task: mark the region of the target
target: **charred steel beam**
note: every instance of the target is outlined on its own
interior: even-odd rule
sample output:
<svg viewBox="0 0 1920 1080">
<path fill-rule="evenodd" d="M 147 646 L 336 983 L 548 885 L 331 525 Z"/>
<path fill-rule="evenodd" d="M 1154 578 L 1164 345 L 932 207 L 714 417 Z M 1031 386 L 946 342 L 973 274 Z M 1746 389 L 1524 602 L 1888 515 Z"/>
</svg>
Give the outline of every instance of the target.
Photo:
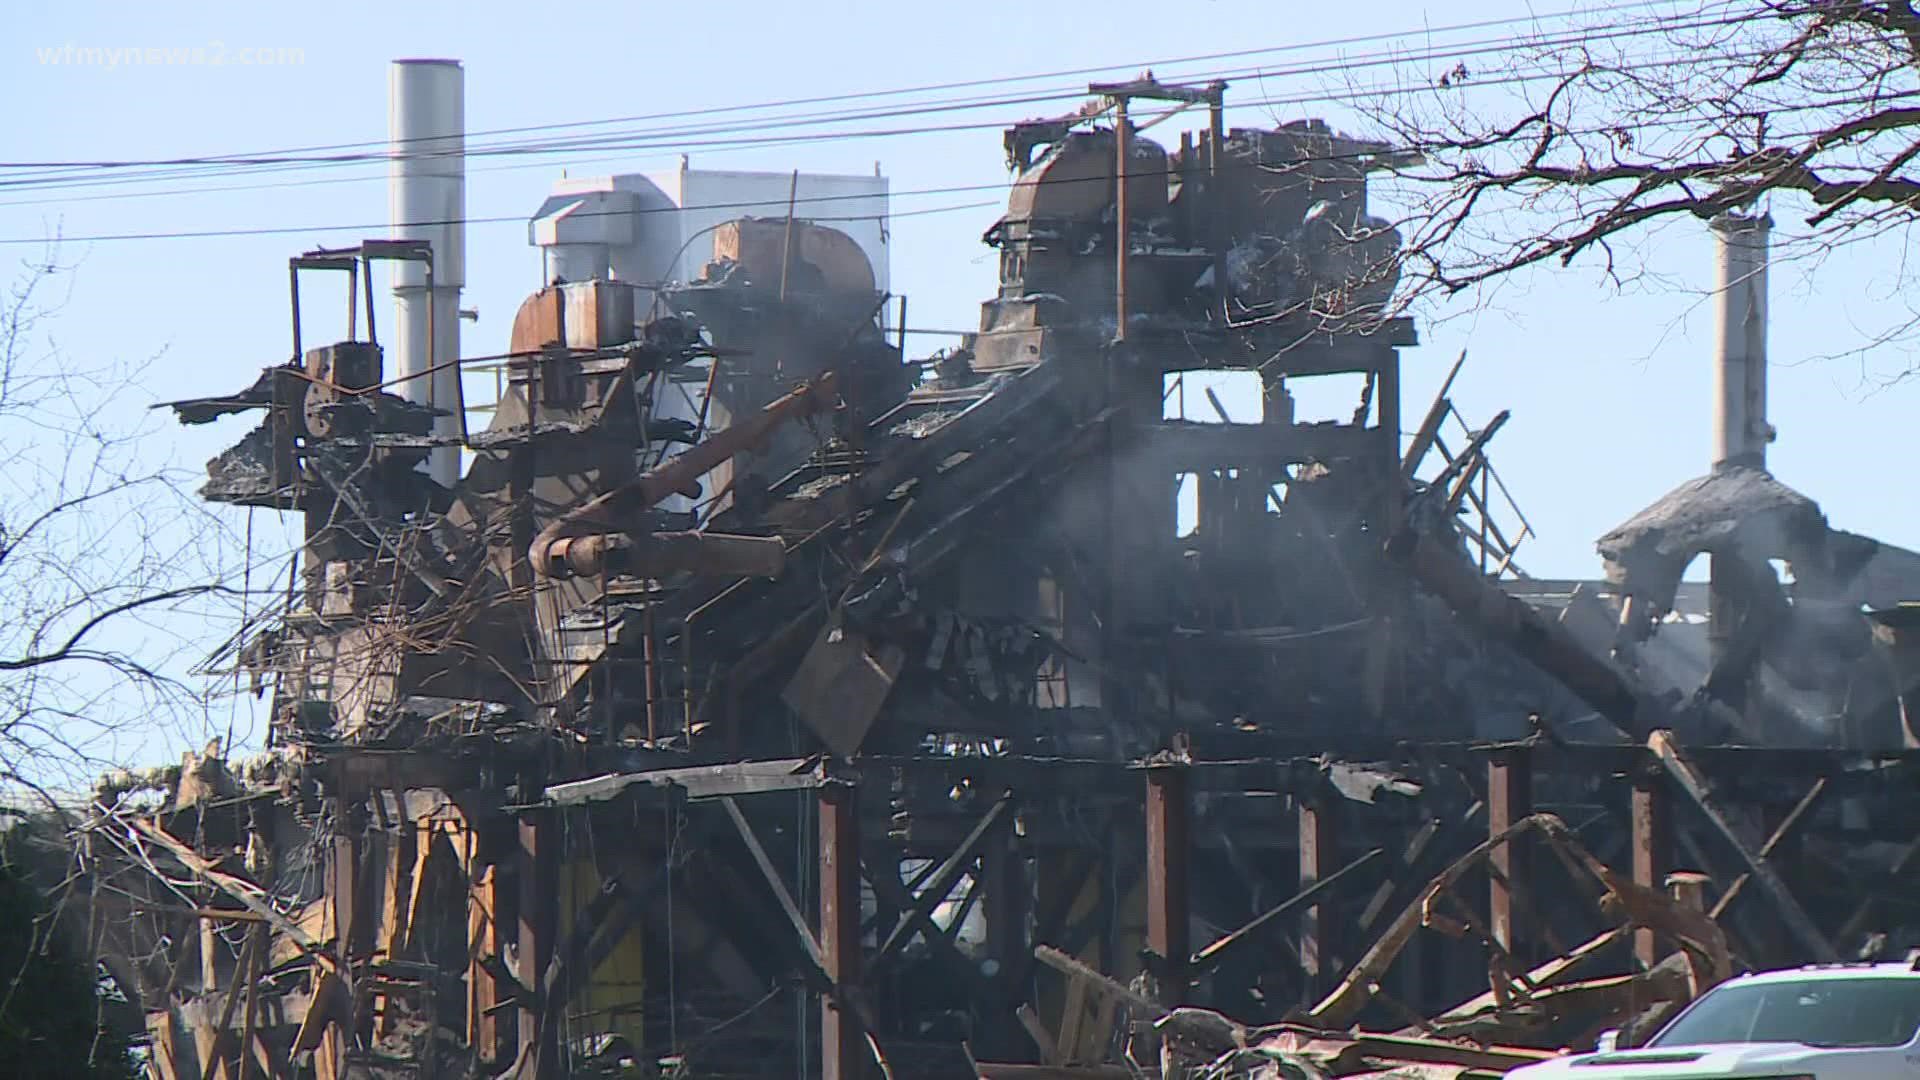
<svg viewBox="0 0 1920 1080">
<path fill-rule="evenodd" d="M 1305 890 L 1333 876 L 1330 868 L 1338 864 L 1338 836 L 1335 804 L 1318 795 L 1299 798 L 1297 809 L 1299 886 Z M 1338 970 L 1338 922 L 1329 906 L 1314 903 L 1301 916 L 1299 949 L 1303 976 L 1309 999 L 1323 992 Z"/>
<path fill-rule="evenodd" d="M 1277 918 L 1318 897 L 1347 875 L 1370 863 L 1383 854 L 1383 849 L 1375 848 L 1363 854 L 1333 873 L 1318 879 L 1279 904 L 1256 916 L 1250 921 L 1216 940 L 1192 956 L 1191 963 L 1194 975 L 1202 975 L 1216 964 L 1224 954 L 1239 944 L 1251 938 L 1254 933 Z"/>
<path fill-rule="evenodd" d="M 1430 808 L 1426 821 L 1413 835 L 1402 850 L 1395 853 L 1394 865 L 1367 901 L 1358 918 L 1358 928 L 1363 938 L 1370 939 L 1376 926 L 1390 912 L 1397 912 L 1425 880 L 1431 864 L 1441 853 L 1456 849 L 1463 834 L 1470 832 L 1487 808 L 1475 789 L 1468 786 L 1465 799 L 1441 794 L 1449 786 L 1437 781 L 1434 767 L 1443 763 L 1440 759 L 1428 758 L 1429 769 L 1423 770 L 1429 784 L 1421 797 L 1422 804 Z M 1483 763 L 1478 756 L 1473 764 L 1476 769 Z"/>
<path fill-rule="evenodd" d="M 1146 769 L 1146 887 L 1148 947 L 1160 969 L 1154 973 L 1159 986 L 1159 999 L 1167 1005 L 1184 1004 L 1189 990 L 1189 866 L 1191 802 L 1188 767 L 1183 764 L 1157 764 Z"/>
<path fill-rule="evenodd" d="M 663 862 L 640 888 L 630 884 L 624 872 L 617 872 L 602 883 L 599 893 L 583 908 L 573 913 L 568 938 L 556 949 L 545 971 L 538 991 L 545 1023 L 553 1024 L 565 1019 L 567 1003 L 585 987 L 585 980 L 608 957 L 638 921 L 644 909 L 669 883 L 672 865 Z"/>
<path fill-rule="evenodd" d="M 919 888 L 938 866 L 931 865 L 912 883 L 903 883 L 896 875 L 880 872 L 869 857 L 864 866 L 863 875 L 872 887 L 881 910 L 863 924 L 863 935 L 870 930 L 877 932 L 877 926 L 893 923 L 900 914 L 914 922 L 921 937 L 929 943 L 930 948 L 949 960 L 948 969 L 958 974 L 983 997 L 989 988 L 984 984 L 980 969 L 969 955 L 961 950 L 955 939 L 941 929 L 926 911 L 916 907 L 916 895 L 912 890 Z M 883 977 L 884 972 L 876 962 L 869 962 L 864 968 L 864 977 L 873 982 Z"/>
<path fill-rule="evenodd" d="M 519 969 L 530 989 L 552 964 L 556 936 L 560 838 L 557 827 L 558 811 L 542 809 L 523 815 L 518 823 L 519 931 Z M 558 1011 L 547 1017 L 538 996 L 520 1001 L 518 1030 L 520 1069 L 515 1075 L 534 1080 L 551 1080 L 561 1075 Z"/>
<path fill-rule="evenodd" d="M 1686 758 L 1668 732 L 1658 730 L 1648 737 L 1648 747 L 1716 831 L 1733 847 L 1768 897 L 1789 933 L 1819 962 L 1837 962 L 1838 955 L 1832 944 L 1817 928 L 1767 860 L 1717 804 L 1705 779 Z"/>
<path fill-rule="evenodd" d="M 1403 530 L 1390 545 L 1390 553 L 1404 561 L 1417 579 L 1466 621 L 1500 641 L 1554 678 L 1611 722 L 1633 735 L 1644 735 L 1651 726 L 1641 715 L 1643 704 L 1629 681 L 1606 661 L 1589 653 L 1571 633 L 1523 600 L 1507 594 L 1443 542 L 1412 529 Z"/>
<path fill-rule="evenodd" d="M 1010 820 L 989 837 L 981 857 L 982 882 L 986 894 L 983 904 L 987 952 L 997 1024 L 987 1030 L 979 1051 L 996 1055 L 1021 1052 L 1020 1024 L 1012 1023 L 1015 1008 L 1028 999 L 1028 987 L 1013 981 L 1015 974 L 1023 969 L 1031 956 L 1027 924 L 1033 908 L 1034 893 L 1015 822 Z"/>
<path fill-rule="evenodd" d="M 1315 460 L 1326 461 L 1367 456 L 1374 452 L 1382 436 L 1375 430 L 1342 423 L 1328 422 L 1289 425 L 1270 423 L 1208 423 L 1179 420 L 1164 420 L 1138 425 L 1130 435 L 1144 455 L 1151 457 L 1157 466 L 1181 472 L 1207 471 L 1233 467 L 1281 467 Z"/>
<path fill-rule="evenodd" d="M 1333 990 L 1306 1014 L 1307 1022 L 1326 1028 L 1345 1027 L 1376 993 L 1379 981 L 1424 922 L 1430 900 L 1452 888 L 1467 872 L 1487 858 L 1491 851 L 1506 841 L 1525 832 L 1539 831 L 1550 837 L 1568 833 L 1565 824 L 1551 814 L 1536 814 L 1493 836 L 1457 859 L 1432 880 L 1373 942 Z"/>
<path fill-rule="evenodd" d="M 1121 83 L 1095 83 L 1089 85 L 1088 94 L 1111 98 L 1121 101 L 1137 98 L 1193 104 L 1219 104 L 1228 85 L 1222 80 L 1196 86 L 1186 86 L 1162 83 L 1152 78 L 1143 78 Z"/>
<path fill-rule="evenodd" d="M 1026 938 L 1032 891 L 1015 828 L 1010 823 L 991 836 L 982 854 L 982 874 L 988 891 L 984 907 L 989 955 L 1002 973 L 1013 971 L 1030 953 Z"/>
<path fill-rule="evenodd" d="M 1673 840 L 1671 810 L 1662 775 L 1649 763 L 1635 770 L 1632 778 L 1631 811 L 1632 878 L 1635 883 L 1650 890 L 1662 890 L 1667 875 L 1673 868 Z M 1634 934 L 1634 951 L 1641 963 L 1650 968 L 1664 956 L 1665 947 L 1651 928 L 1639 928 Z"/>
<path fill-rule="evenodd" d="M 1494 753 L 1488 761 L 1488 824 L 1490 836 L 1501 837 L 1533 814 L 1533 764 L 1529 749 L 1514 747 Z M 1516 836 L 1493 848 L 1488 861 L 1496 873 L 1490 884 L 1490 914 L 1491 932 L 1496 942 L 1509 953 L 1518 954 L 1521 950 L 1515 914 L 1515 889 L 1524 888 L 1531 881 L 1529 852 L 1524 845 L 1524 837 Z"/>
<path fill-rule="evenodd" d="M 826 957 L 821 943 L 813 932 L 806 919 L 737 803 L 730 795 L 720 800 L 735 828 L 760 872 L 796 933 L 803 948 L 816 968 L 823 973 L 828 973 Z"/>
<path fill-rule="evenodd" d="M 816 758 L 789 758 L 658 769 L 626 773 L 613 773 L 546 787 L 541 803 L 507 807 L 510 811 L 608 801 L 637 788 L 651 788 L 693 801 L 814 788 L 828 782 L 827 773 Z"/>
<path fill-rule="evenodd" d="M 1835 938 L 1844 944 L 1853 942 L 1861 932 L 1867 929 L 1877 909 L 1882 906 L 1884 893 L 1875 891 L 1865 895 Z M 1908 879 L 1920 865 L 1920 837 L 1916 837 L 1906 845 L 1889 870 L 1887 880 L 1897 889 L 1905 889 Z"/>
<path fill-rule="evenodd" d="M 933 909 L 943 902 L 979 852 L 981 845 L 1010 806 L 1011 796 L 1003 796 L 989 809 L 959 846 L 942 863 L 921 893 L 879 947 L 873 961 L 875 968 L 884 965 L 906 945 L 920 928 L 922 917 L 929 917 Z"/>
<path fill-rule="evenodd" d="M 623 485 L 565 513 L 540 531 L 529 548 L 529 561 L 537 573 L 550 577 L 562 574 L 564 548 L 555 550 L 559 540 L 596 534 L 629 532 L 640 524 L 638 516 L 672 494 L 697 490 L 697 480 L 738 453 L 764 442 L 781 424 L 831 407 L 837 383 L 834 372 L 828 372 L 767 405 L 755 416 L 742 420 Z"/>
<path fill-rule="evenodd" d="M 853 998 L 861 978 L 860 810 L 856 788 L 849 784 L 831 784 L 819 790 L 819 936 L 824 968 L 836 992 L 821 1004 L 821 1080 L 860 1080 L 868 1073 L 865 1025 L 853 1011 Z"/>
<path fill-rule="evenodd" d="M 1788 839 L 1798 824 L 1820 800 L 1828 787 L 1828 778 L 1818 778 L 1802 798 L 1778 824 L 1758 850 L 1758 856 L 1763 859 L 1770 858 L 1775 850 Z M 1752 878 L 1752 873 L 1744 873 L 1734 880 L 1710 911 L 1711 917 L 1718 919 L 1739 895 Z"/>
</svg>

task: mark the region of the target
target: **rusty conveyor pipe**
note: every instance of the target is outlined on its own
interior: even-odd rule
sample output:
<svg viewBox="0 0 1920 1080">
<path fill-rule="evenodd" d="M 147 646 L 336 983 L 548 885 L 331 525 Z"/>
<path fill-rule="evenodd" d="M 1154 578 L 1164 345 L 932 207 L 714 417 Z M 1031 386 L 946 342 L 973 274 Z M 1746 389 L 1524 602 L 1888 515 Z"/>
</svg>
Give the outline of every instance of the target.
<svg viewBox="0 0 1920 1080">
<path fill-rule="evenodd" d="M 724 429 L 627 483 L 561 515 L 541 530 L 528 549 L 529 562 L 537 575 L 552 578 L 577 574 L 592 576 L 611 568 L 640 572 L 687 569 L 769 576 L 779 574 L 785 545 L 777 538 L 697 533 L 650 534 L 632 531 L 633 518 L 675 493 L 697 492 L 698 479 L 736 454 L 761 443 L 781 424 L 830 408 L 837 383 L 834 372 L 828 372 L 765 406 L 758 415 Z"/>
<path fill-rule="evenodd" d="M 587 578 L 610 572 L 656 576 L 683 571 L 727 577 L 777 577 L 784 569 L 785 544 L 778 538 L 690 531 L 676 531 L 638 535 L 610 533 L 557 538 L 547 552 L 555 571 Z"/>
</svg>

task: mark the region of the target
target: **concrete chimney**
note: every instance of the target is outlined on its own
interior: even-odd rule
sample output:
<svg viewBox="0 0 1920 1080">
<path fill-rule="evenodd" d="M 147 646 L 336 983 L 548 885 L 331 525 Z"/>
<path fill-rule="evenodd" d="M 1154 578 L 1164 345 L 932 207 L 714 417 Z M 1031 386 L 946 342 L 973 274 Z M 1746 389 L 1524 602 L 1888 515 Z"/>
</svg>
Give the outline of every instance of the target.
<svg viewBox="0 0 1920 1080">
<path fill-rule="evenodd" d="M 465 426 L 459 366 L 460 350 L 459 294 L 464 284 L 464 72 L 458 60 L 406 59 L 394 61 L 390 69 L 390 218 L 392 239 L 428 240 L 433 256 L 430 279 L 427 265 L 415 262 L 394 263 L 395 325 L 397 391 L 403 398 L 446 411 L 435 423 L 435 434 L 459 435 Z M 460 449 L 449 446 L 431 450 L 427 471 L 442 485 L 451 486 L 459 477 Z"/>
<path fill-rule="evenodd" d="M 1713 219 L 1710 226 L 1717 239 L 1716 277 L 1717 309 L 1712 466 L 1717 470 L 1731 464 L 1765 469 L 1767 445 L 1775 435 L 1767 419 L 1767 319 L 1770 218 L 1764 213 L 1752 216 L 1728 212 Z"/>
</svg>

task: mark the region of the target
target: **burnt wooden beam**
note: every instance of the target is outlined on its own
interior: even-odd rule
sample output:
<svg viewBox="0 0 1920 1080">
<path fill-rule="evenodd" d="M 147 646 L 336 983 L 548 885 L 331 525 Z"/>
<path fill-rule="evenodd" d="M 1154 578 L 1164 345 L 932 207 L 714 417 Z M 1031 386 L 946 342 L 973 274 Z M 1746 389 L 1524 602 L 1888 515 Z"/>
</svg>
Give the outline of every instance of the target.
<svg viewBox="0 0 1920 1080">
<path fill-rule="evenodd" d="M 158 844 L 196 875 L 237 900 L 250 912 L 284 935 L 328 971 L 338 972 L 338 961 L 318 943 L 264 900 L 265 889 L 238 876 L 220 871 L 207 859 L 188 845 L 151 822 L 135 817 L 127 821 L 136 832 Z"/>
<path fill-rule="evenodd" d="M 482 962 L 482 958 L 499 954 L 504 937 L 500 926 L 499 875 L 496 865 L 480 863 L 473 850 L 477 840 L 469 831 L 467 854 L 468 931 L 469 955 L 473 958 L 467 968 L 467 1040 L 482 1062 L 495 1062 L 506 1056 L 506 1047 L 502 1045 L 500 1025 L 493 1013 L 500 996 L 495 978 Z"/>
<path fill-rule="evenodd" d="M 1816 927 L 1783 881 L 1745 833 L 1719 806 L 1704 778 L 1681 751 L 1669 733 L 1657 730 L 1648 738 L 1648 747 L 1712 827 L 1739 855 L 1753 878 L 1766 894 L 1785 928 L 1817 962 L 1837 962 L 1838 954 L 1831 943 Z"/>
<path fill-rule="evenodd" d="M 1441 426 L 1453 406 L 1447 396 L 1468 354 L 1463 349 L 1438 390 L 1430 407 L 1410 441 L 1402 461 L 1401 472 L 1403 482 L 1411 482 L 1427 452 L 1431 449 Z"/>
<path fill-rule="evenodd" d="M 1129 986 L 1099 972 L 1060 950 L 1044 944 L 1035 947 L 1034 953 L 1037 960 L 1072 979 L 1077 980 L 1146 1016 L 1158 1016 L 1166 1011 L 1160 1002 L 1140 993 Z"/>
<path fill-rule="evenodd" d="M 264 940 L 258 933 L 250 929 L 241 955 L 235 968 L 235 977 L 227 989 L 219 1018 L 213 1029 L 213 1038 L 207 1042 L 200 1080 L 212 1080 L 217 1070 L 225 1074 L 227 1041 L 235 1010 L 243 998 L 251 1002 L 254 996 L 252 986 Z M 246 1048 L 243 1042 L 240 1050 L 245 1056 Z"/>
<path fill-rule="evenodd" d="M 1136 1013 L 1139 1018 L 1149 1018 L 1205 1046 L 1221 1051 L 1233 1048 L 1235 1033 L 1244 1038 L 1247 1032 L 1232 1022 L 1222 1024 L 1218 1015 L 1201 1010 L 1184 1010 L 1170 1011 L 1163 1004 L 1088 966 L 1066 953 L 1047 945 L 1035 946 L 1034 955 L 1038 961 Z"/>
</svg>

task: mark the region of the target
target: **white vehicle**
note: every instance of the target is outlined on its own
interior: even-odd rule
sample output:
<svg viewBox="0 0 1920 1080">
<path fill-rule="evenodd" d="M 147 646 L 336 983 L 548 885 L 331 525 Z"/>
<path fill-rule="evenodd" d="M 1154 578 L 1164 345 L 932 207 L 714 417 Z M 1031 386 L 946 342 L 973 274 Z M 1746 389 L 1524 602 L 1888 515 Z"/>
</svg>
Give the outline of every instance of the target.
<svg viewBox="0 0 1920 1080">
<path fill-rule="evenodd" d="M 1509 1080 L 1851 1080 L 1920 1080 L 1920 962 L 1893 964 L 1824 965 L 1741 976 L 1714 987 L 1677 1016 L 1641 1049 L 1614 1050 L 1612 1032 L 1601 1037 L 1600 1050 L 1524 1067 L 1507 1074 Z"/>
</svg>

